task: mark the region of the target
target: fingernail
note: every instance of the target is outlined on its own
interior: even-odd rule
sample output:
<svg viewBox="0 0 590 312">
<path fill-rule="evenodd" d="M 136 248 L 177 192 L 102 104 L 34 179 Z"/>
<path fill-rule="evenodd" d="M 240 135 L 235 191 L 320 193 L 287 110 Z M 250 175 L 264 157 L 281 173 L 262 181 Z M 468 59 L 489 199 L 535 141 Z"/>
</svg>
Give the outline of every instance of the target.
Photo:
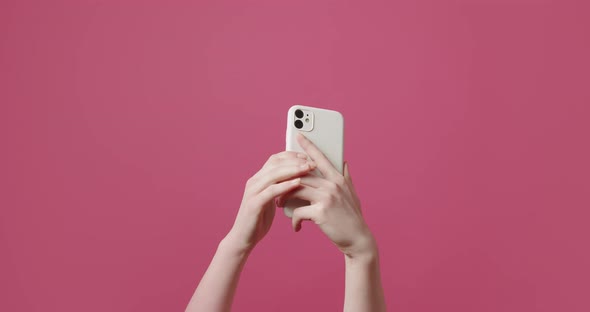
<svg viewBox="0 0 590 312">
<path fill-rule="evenodd" d="M 310 160 L 309 164 L 312 169 L 316 167 L 317 165 L 315 162 L 311 161 Z"/>
<path fill-rule="evenodd" d="M 300 178 L 295 178 L 297 179 L 294 179 L 290 182 L 293 184 L 298 184 L 300 182 Z"/>
<path fill-rule="evenodd" d="M 308 169 L 309 165 L 307 162 L 306 164 L 304 164 L 300 165 L 300 168 L 303 169 Z"/>
</svg>

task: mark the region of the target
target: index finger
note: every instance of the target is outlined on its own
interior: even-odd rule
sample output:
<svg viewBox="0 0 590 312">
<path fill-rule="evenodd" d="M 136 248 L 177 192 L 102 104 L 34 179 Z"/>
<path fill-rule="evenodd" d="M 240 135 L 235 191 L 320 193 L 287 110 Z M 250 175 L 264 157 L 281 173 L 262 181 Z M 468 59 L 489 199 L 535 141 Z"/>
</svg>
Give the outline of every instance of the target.
<svg viewBox="0 0 590 312">
<path fill-rule="evenodd" d="M 297 140 L 299 144 L 317 165 L 317 169 L 327 178 L 333 177 L 340 174 L 336 168 L 332 164 L 328 158 L 308 139 L 302 134 L 298 132 L 297 136 Z"/>
<path fill-rule="evenodd" d="M 284 151 L 277 153 L 270 156 L 263 166 L 264 167 L 265 167 L 270 164 L 276 164 L 284 160 L 289 159 L 307 159 L 307 157 L 305 154 L 292 151 Z"/>
</svg>

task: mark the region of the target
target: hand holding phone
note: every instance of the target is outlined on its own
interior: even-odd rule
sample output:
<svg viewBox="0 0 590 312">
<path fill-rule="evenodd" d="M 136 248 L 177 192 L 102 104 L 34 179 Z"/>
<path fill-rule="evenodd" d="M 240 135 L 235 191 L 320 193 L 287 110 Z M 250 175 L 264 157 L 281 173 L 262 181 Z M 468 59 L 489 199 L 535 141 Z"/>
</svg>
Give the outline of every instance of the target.
<svg viewBox="0 0 590 312">
<path fill-rule="evenodd" d="M 300 134 L 304 136 L 316 146 L 329 161 L 332 166 L 341 174 L 343 173 L 344 130 L 344 120 L 342 114 L 336 111 L 300 105 L 294 105 L 288 110 L 286 140 L 286 150 L 291 151 L 305 153 L 305 150 L 300 145 L 296 135 Z M 295 208 L 309 205 L 309 201 L 297 198 L 292 198 L 284 203 L 284 214 L 291 218 Z M 312 174 L 321 175 L 321 171 L 315 170 Z"/>
<path fill-rule="evenodd" d="M 343 164 L 341 171 L 334 163 L 334 158 L 338 161 L 342 159 L 341 145 L 329 140 L 327 136 L 316 133 L 315 137 L 318 142 L 322 142 L 324 147 L 330 147 L 327 151 L 331 151 L 332 159 L 303 133 L 295 132 L 292 136 L 293 144 L 289 145 L 289 134 L 287 142 L 289 147 L 297 146 L 296 150 L 304 153 L 313 160 L 317 167 L 315 171 L 307 173 L 300 178 L 300 185 L 293 190 L 279 197 L 278 204 L 291 208 L 292 226 L 295 231 L 299 231 L 303 220 L 310 220 L 317 224 L 327 237 L 346 255 L 350 258 L 359 257 L 374 257 L 377 251 L 377 245 L 362 215 L 360 201 L 356 193 L 348 168 L 348 164 Z M 299 119 L 308 117 L 306 112 Z M 292 124 L 299 129 L 295 123 L 297 119 Z M 335 129 L 331 129 L 333 135 Z M 343 138 L 340 134 L 337 138 Z M 343 134 L 340 129 L 338 133 Z M 302 113 L 297 113 L 300 117 Z"/>
</svg>

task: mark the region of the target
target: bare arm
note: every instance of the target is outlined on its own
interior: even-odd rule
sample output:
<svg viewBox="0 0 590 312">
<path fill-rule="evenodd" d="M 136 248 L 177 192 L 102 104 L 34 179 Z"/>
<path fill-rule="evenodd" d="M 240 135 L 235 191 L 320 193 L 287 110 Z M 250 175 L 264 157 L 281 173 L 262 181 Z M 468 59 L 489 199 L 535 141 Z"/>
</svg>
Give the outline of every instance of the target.
<svg viewBox="0 0 590 312">
<path fill-rule="evenodd" d="M 352 257 L 345 255 L 345 265 L 346 269 L 345 278 L 345 293 L 344 312 L 361 311 L 386 311 L 383 289 L 382 290 L 378 251 L 375 243 L 375 247 L 365 254 Z"/>
<path fill-rule="evenodd" d="M 306 174 L 311 170 L 315 169 L 315 162 L 307 160 L 307 155 L 290 152 L 283 152 L 271 156 L 262 168 L 252 177 L 247 181 L 241 205 L 232 228 L 226 237 L 221 241 L 215 254 L 206 272 L 202 278 L 186 309 L 186 312 L 226 312 L 230 310 L 241 272 L 251 251 L 255 246 L 268 232 L 272 224 L 276 210 L 275 199 L 279 196 L 291 191 L 300 185 L 299 177 Z"/>
<path fill-rule="evenodd" d="M 220 243 L 214 256 L 207 270 L 197 288 L 186 309 L 187 312 L 196 311 L 230 311 L 234 296 L 241 272 L 249 254 L 247 250 L 241 249 L 228 239 L 224 239 Z"/>
</svg>

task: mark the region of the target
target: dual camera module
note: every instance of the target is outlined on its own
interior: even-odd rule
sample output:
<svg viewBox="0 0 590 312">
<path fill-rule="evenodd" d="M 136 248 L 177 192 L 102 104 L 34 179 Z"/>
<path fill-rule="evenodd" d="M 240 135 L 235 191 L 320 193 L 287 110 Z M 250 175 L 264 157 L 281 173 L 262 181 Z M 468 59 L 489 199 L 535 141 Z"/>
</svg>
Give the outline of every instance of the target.
<svg viewBox="0 0 590 312">
<path fill-rule="evenodd" d="M 302 129 L 304 126 L 304 122 L 307 123 L 311 122 L 310 121 L 309 113 L 303 113 L 305 112 L 300 109 L 296 109 L 298 110 L 295 110 L 295 117 L 294 126 L 298 129 Z"/>
</svg>

